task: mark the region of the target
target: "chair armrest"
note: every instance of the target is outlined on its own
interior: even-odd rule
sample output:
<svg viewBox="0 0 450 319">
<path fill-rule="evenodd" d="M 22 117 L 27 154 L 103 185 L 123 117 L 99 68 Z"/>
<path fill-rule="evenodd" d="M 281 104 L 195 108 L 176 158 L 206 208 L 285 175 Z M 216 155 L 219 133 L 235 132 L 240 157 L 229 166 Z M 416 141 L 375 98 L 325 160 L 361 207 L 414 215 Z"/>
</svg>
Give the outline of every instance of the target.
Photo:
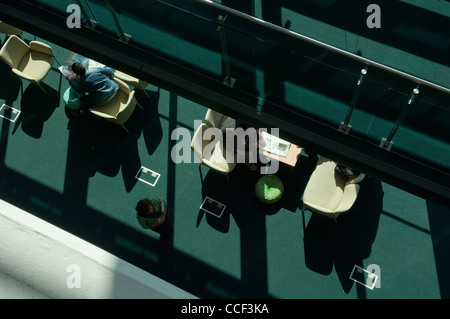
<svg viewBox="0 0 450 319">
<path fill-rule="evenodd" d="M 128 95 L 131 92 L 129 86 L 122 80 L 114 75 L 113 80 L 118 84 L 119 88 L 120 91 Z"/>
<path fill-rule="evenodd" d="M 227 162 L 223 161 L 222 165 L 219 165 L 218 163 L 204 159 L 202 159 L 203 163 L 209 167 L 215 170 L 223 173 L 227 173 L 231 171 L 230 165 Z"/>
<path fill-rule="evenodd" d="M 52 56 L 54 56 L 54 54 L 52 48 L 48 45 L 44 43 L 37 41 L 31 41 L 29 45 L 30 49 L 30 50 L 38 52 Z"/>
<path fill-rule="evenodd" d="M 350 180 L 347 181 L 346 185 L 353 184 L 357 184 L 361 182 L 365 177 L 365 174 L 361 173 L 355 177 L 350 179 Z"/>
<path fill-rule="evenodd" d="M 220 125 L 223 120 L 226 116 L 220 113 L 208 108 L 207 112 L 205 116 L 205 120 L 206 124 L 210 127 L 215 127 L 220 128 Z"/>
<path fill-rule="evenodd" d="M 136 88 L 140 89 L 144 89 L 148 86 L 148 82 L 144 81 L 118 70 L 117 69 L 114 75 L 117 79 L 118 78 L 128 84 L 131 85 Z"/>
<path fill-rule="evenodd" d="M 89 111 L 95 115 L 96 115 L 103 118 L 108 119 L 115 119 L 115 117 L 105 113 L 94 110 L 96 109 L 90 108 L 89 107 Z"/>
<path fill-rule="evenodd" d="M 311 209 L 318 212 L 329 214 L 333 214 L 334 212 L 331 210 L 327 208 L 314 204 L 309 202 L 303 201 L 303 204 L 310 209 Z"/>
<path fill-rule="evenodd" d="M 14 73 L 18 76 L 22 78 L 31 82 L 37 83 L 36 79 L 35 79 L 32 77 L 26 74 L 15 68 L 12 68 L 13 73 Z"/>
<path fill-rule="evenodd" d="M 357 184 L 349 184 L 344 187 L 344 190 L 342 199 L 338 206 L 335 210 L 334 213 L 344 212 L 348 211 L 353 205 L 357 198 L 359 191 L 360 186 Z"/>
<path fill-rule="evenodd" d="M 133 102 L 132 100 L 135 99 L 134 94 L 135 96 L 135 91 L 133 90 L 128 93 L 128 98 L 126 103 L 125 104 L 121 104 L 121 106 L 118 112 L 118 114 L 119 114 L 126 110 L 130 107 L 132 103 L 136 104 L 136 101 Z"/>
<path fill-rule="evenodd" d="M 23 58 L 30 50 L 29 45 L 25 43 L 22 39 L 12 34 L 3 44 L 0 51 L 0 58 L 11 68 L 17 68 L 20 64 L 20 63 Z"/>
<path fill-rule="evenodd" d="M 203 157 L 203 150 L 205 143 L 203 139 L 203 134 L 206 128 L 206 124 L 202 123 L 197 129 L 195 132 L 191 142 L 191 148 L 198 157 L 201 161 Z"/>
</svg>

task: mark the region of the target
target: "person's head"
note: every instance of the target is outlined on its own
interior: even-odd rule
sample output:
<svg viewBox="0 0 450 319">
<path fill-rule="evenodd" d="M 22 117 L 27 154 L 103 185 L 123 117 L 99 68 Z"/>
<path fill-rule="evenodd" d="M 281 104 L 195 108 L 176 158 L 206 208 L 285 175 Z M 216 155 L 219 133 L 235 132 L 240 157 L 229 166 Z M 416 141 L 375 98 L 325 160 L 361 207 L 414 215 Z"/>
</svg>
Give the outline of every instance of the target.
<svg viewBox="0 0 450 319">
<path fill-rule="evenodd" d="M 142 215 L 145 214 L 152 213 L 153 211 L 152 200 L 145 198 L 146 199 L 141 199 L 137 204 L 135 208 L 138 213 Z"/>
<path fill-rule="evenodd" d="M 72 64 L 71 68 L 74 73 L 80 76 L 83 76 L 85 74 L 86 70 L 84 66 L 80 63 L 78 62 L 76 62 Z"/>
</svg>

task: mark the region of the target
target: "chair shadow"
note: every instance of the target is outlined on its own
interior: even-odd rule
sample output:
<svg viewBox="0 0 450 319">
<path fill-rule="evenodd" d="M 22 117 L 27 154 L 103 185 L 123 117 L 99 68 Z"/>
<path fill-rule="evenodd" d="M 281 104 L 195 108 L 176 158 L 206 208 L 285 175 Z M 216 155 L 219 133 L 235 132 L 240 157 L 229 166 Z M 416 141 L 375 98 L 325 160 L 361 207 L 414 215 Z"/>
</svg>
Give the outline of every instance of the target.
<svg viewBox="0 0 450 319">
<path fill-rule="evenodd" d="M 241 281 L 244 288 L 242 292 L 244 295 L 253 298 L 269 298 L 268 290 L 267 275 L 266 219 L 267 205 L 260 203 L 255 196 L 254 186 L 260 174 L 254 171 L 251 171 L 243 164 L 237 166 L 229 176 L 228 182 L 226 177 L 210 169 L 203 180 L 202 189 L 202 196 L 204 200 L 206 196 L 227 206 L 220 217 L 220 218 L 210 213 L 200 209 L 197 222 L 197 227 L 204 216 L 207 223 L 214 229 L 225 234 L 229 232 L 231 219 L 233 219 L 239 229 L 240 236 L 241 258 Z"/>
<path fill-rule="evenodd" d="M 17 130 L 18 126 L 21 125 L 23 132 L 34 138 L 40 138 L 43 132 L 44 124 L 51 116 L 57 107 L 59 107 L 60 93 L 49 86 L 43 83 L 40 85 L 46 90 L 47 94 L 37 85 L 30 83 L 24 91 L 21 100 L 21 113 L 16 123 L 13 133 Z M 25 80 L 22 85 L 26 85 Z"/>
<path fill-rule="evenodd" d="M 0 90 L 0 99 L 4 99 L 6 101 L 16 101 L 19 95 L 20 89 L 20 84 L 21 82 L 19 78 L 12 72 L 11 68 L 1 61 L 0 64 L 0 74 L 2 75 L 0 78 L 0 86 L 3 90 Z"/>
<path fill-rule="evenodd" d="M 260 175 L 255 171 L 251 171 L 242 164 L 238 164 L 232 172 L 228 176 L 228 181 L 226 176 L 211 169 L 204 165 L 200 165 L 201 172 L 200 179 L 203 175 L 202 188 L 202 199 L 204 200 L 206 196 L 226 206 L 224 212 L 220 218 L 217 217 L 200 209 L 199 215 L 197 221 L 197 227 L 204 215 L 209 225 L 220 232 L 228 232 L 229 228 L 230 215 L 236 215 L 243 211 L 255 211 L 264 215 L 254 193 L 254 186 Z"/>
<path fill-rule="evenodd" d="M 143 105 L 143 114 L 141 118 L 140 126 L 142 127 L 142 132 L 148 154 L 152 155 L 157 148 L 161 141 L 163 136 L 163 131 L 158 110 L 160 93 L 158 89 L 158 92 L 146 90 L 146 93 L 150 96 L 148 97 L 142 92 L 136 90 L 136 97 L 140 104 Z"/>
<path fill-rule="evenodd" d="M 69 128 L 76 131 L 80 139 L 86 141 L 87 145 L 85 149 L 90 172 L 88 173 L 92 176 L 97 172 L 110 177 L 116 176 L 121 171 L 127 193 L 130 192 L 137 183 L 136 174 L 141 166 L 141 162 L 138 147 L 138 140 L 141 134 L 147 135 L 146 143 L 149 154 L 153 153 L 160 143 L 162 139 L 162 127 L 159 119 L 158 106 L 159 93 L 155 92 L 149 92 L 150 97 L 146 98 L 143 92 L 141 97 L 136 91 L 138 101 L 144 110 L 137 106 L 129 119 L 125 123 L 128 133 L 123 127 L 107 121 L 97 119 L 91 114 L 84 115 L 81 117 L 74 117 L 66 107 L 66 114 L 69 119 Z"/>
<path fill-rule="evenodd" d="M 363 268 L 363 260 L 369 257 L 371 253 L 371 246 L 375 239 L 378 227 L 380 215 L 382 211 L 382 204 L 383 194 L 381 182 L 367 176 L 361 183 L 360 193 L 354 205 L 351 210 L 339 216 L 336 224 L 332 219 L 313 212 L 305 229 L 304 238 L 305 263 L 308 268 L 320 274 L 329 275 L 333 269 L 333 264 L 345 294 L 349 292 L 353 285 L 354 281 L 349 278 L 355 264 Z"/>
<path fill-rule="evenodd" d="M 100 134 L 96 138 L 95 144 L 93 150 L 93 160 L 96 165 L 95 170 L 104 175 L 112 177 L 117 175 L 121 171 L 126 190 L 129 193 L 137 182 L 135 176 L 141 166 L 141 163 L 138 150 L 138 145 L 139 131 L 131 131 L 128 133 L 120 126 L 107 122 L 103 121 L 99 123 L 100 125 Z"/>
<path fill-rule="evenodd" d="M 219 214 L 220 209 L 209 212 L 199 208 L 199 213 L 197 219 L 197 227 L 199 227 L 201 221 L 204 217 L 209 225 L 218 231 L 226 234 L 229 230 L 230 222 L 230 211 L 232 211 L 233 201 L 234 203 L 233 194 L 233 186 L 231 183 L 231 174 L 228 176 L 229 180 L 227 180 L 226 176 L 211 169 L 204 165 L 198 166 L 199 172 L 199 178 L 202 179 L 202 204 L 206 197 L 207 197 L 226 206 L 221 215 Z"/>
<path fill-rule="evenodd" d="M 115 177 L 121 169 L 125 186 L 129 193 L 136 183 L 135 176 L 141 165 L 137 147 L 137 143 L 138 133 L 134 132 L 127 133 L 122 127 L 106 121 L 100 121 L 90 114 L 84 115 L 80 117 L 74 117 L 66 107 L 66 113 L 69 119 L 68 128 L 71 132 L 71 153 L 76 153 L 76 157 L 81 159 L 83 163 L 84 169 L 80 168 L 80 172 L 82 171 L 86 173 L 88 177 L 93 176 L 98 172 L 106 176 Z"/>
<path fill-rule="evenodd" d="M 277 202 L 270 204 L 263 203 L 258 200 L 255 193 L 255 186 L 259 178 L 264 177 L 264 164 L 258 164 L 256 170 L 252 171 L 243 163 L 239 163 L 232 172 L 228 174 L 228 179 L 223 175 L 203 165 L 199 166 L 199 176 L 202 180 L 202 201 L 206 196 L 227 206 L 221 218 L 215 216 L 200 209 L 197 220 L 197 228 L 204 216 L 207 222 L 214 228 L 221 232 L 228 232 L 230 214 L 239 218 L 241 216 L 235 212 L 249 211 L 254 212 L 260 216 L 265 216 L 277 214 L 282 208 L 295 213 L 300 206 L 301 202 L 301 196 L 317 161 L 317 157 L 309 155 L 307 156 L 300 156 L 294 169 L 280 162 L 278 170 L 274 175 L 280 178 L 284 186 L 284 193 L 281 199 Z"/>
</svg>

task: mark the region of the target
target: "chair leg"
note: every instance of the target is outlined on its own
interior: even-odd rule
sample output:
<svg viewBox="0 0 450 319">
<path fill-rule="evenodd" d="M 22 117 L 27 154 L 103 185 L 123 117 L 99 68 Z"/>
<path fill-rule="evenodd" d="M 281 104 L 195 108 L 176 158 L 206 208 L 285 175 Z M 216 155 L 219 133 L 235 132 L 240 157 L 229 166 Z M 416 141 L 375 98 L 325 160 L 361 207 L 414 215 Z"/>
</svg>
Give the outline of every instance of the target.
<svg viewBox="0 0 450 319">
<path fill-rule="evenodd" d="M 122 126 L 127 133 L 129 133 L 129 131 L 123 124 Z"/>
<path fill-rule="evenodd" d="M 55 55 L 55 60 L 59 66 L 62 66 L 62 64 L 60 63 L 56 57 Z"/>
<path fill-rule="evenodd" d="M 39 84 L 41 83 L 37 83 L 37 84 L 43 91 L 43 92 L 47 94 L 46 90 Z"/>
<path fill-rule="evenodd" d="M 140 103 L 136 100 L 136 104 L 138 105 L 141 110 L 143 110 L 143 108 Z"/>
<path fill-rule="evenodd" d="M 305 224 L 305 209 L 306 209 L 305 205 L 303 205 L 302 210 L 302 217 L 303 227 L 303 231 L 304 233 L 306 229 Z"/>
<path fill-rule="evenodd" d="M 151 98 L 150 97 L 146 91 L 145 89 L 143 90 L 145 94 L 147 97 L 147 98 Z"/>
<path fill-rule="evenodd" d="M 200 163 L 199 166 L 199 171 L 202 184 L 203 184 L 203 178 L 201 168 L 202 163 Z"/>
</svg>

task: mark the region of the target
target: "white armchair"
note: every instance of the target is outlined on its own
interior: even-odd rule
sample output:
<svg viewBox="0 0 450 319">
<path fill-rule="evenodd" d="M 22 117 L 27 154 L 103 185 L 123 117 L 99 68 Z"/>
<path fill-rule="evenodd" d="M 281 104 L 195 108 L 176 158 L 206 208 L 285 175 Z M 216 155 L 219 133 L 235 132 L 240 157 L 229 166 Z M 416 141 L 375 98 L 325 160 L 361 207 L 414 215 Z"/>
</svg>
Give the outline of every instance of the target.
<svg viewBox="0 0 450 319">
<path fill-rule="evenodd" d="M 141 80 L 123 72 L 116 70 L 114 76 L 119 79 L 132 86 L 135 88 L 143 91 L 148 98 L 149 96 L 146 90 L 145 90 L 149 83 L 143 80 Z"/>
<path fill-rule="evenodd" d="M 311 175 L 303 194 L 303 210 L 307 208 L 314 212 L 316 212 L 336 220 L 339 215 L 350 210 L 357 198 L 360 186 L 359 183 L 364 179 L 365 174 L 361 173 L 356 177 L 349 179 L 344 178 L 335 172 L 336 163 L 329 159 L 321 156 L 318 161 L 315 169 Z"/>
<path fill-rule="evenodd" d="M 195 132 L 191 142 L 191 147 L 194 152 L 202 161 L 202 163 L 214 170 L 225 175 L 228 181 L 228 174 L 235 168 L 237 163 L 236 156 L 233 150 L 227 151 L 220 139 L 215 145 L 211 143 L 214 140 L 205 135 L 205 130 L 208 129 L 207 125 L 204 123 L 202 123 Z"/>
<path fill-rule="evenodd" d="M 14 35 L 21 36 L 22 32 L 22 30 L 6 23 L 2 21 L 0 21 L 0 32 L 9 35 Z"/>
<path fill-rule="evenodd" d="M 136 104 L 142 109 L 140 105 L 137 101 L 134 95 L 135 92 L 130 90 L 127 84 L 114 76 L 114 81 L 118 82 L 119 88 L 119 93 L 117 99 L 111 103 L 107 105 L 103 106 L 95 106 L 89 109 L 89 111 L 98 117 L 118 125 L 121 125 L 128 134 L 129 130 L 124 126 L 125 122 L 130 118 L 134 111 Z"/>
<path fill-rule="evenodd" d="M 20 79 L 24 79 L 28 81 L 36 84 L 45 92 L 46 92 L 40 83 L 50 70 L 55 60 L 55 56 L 50 46 L 44 43 L 37 41 L 32 41 L 28 44 L 18 37 L 14 35 L 11 35 L 2 47 L 0 51 L 0 59 L 4 61 Z"/>
</svg>

